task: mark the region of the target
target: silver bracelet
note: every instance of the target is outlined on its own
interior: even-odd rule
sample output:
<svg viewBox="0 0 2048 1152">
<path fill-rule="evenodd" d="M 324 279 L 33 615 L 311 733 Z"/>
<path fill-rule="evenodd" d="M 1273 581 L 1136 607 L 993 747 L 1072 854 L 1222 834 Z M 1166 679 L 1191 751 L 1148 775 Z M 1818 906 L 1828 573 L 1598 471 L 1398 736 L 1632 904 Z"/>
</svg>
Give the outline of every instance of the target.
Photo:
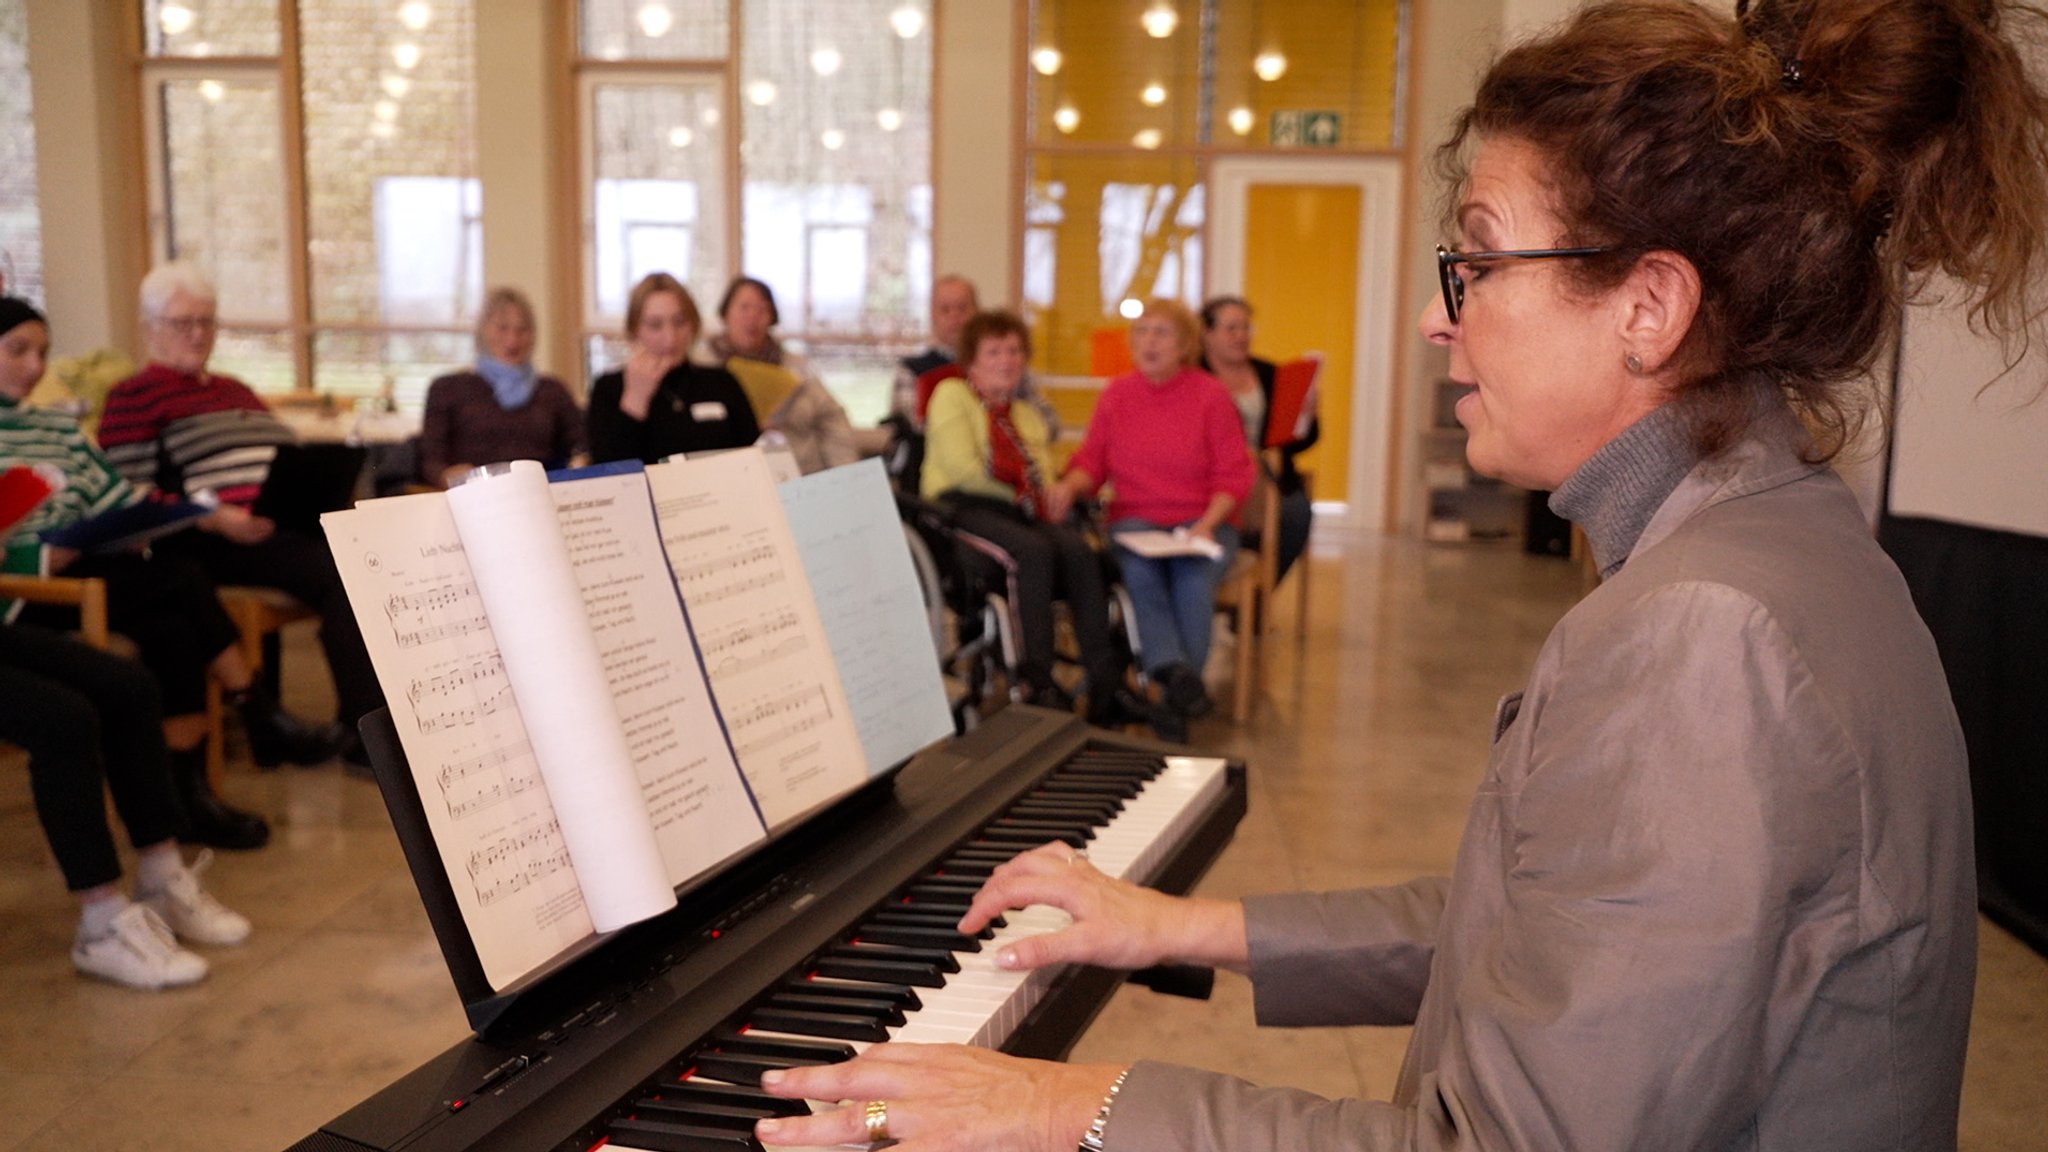
<svg viewBox="0 0 2048 1152">
<path fill-rule="evenodd" d="M 1077 1152 L 1104 1152 L 1106 1129 L 1112 1107 L 1131 1069 L 1127 1068 L 1112 1081 L 1102 1102 L 1089 1127 L 1080 1139 Z"/>
</svg>

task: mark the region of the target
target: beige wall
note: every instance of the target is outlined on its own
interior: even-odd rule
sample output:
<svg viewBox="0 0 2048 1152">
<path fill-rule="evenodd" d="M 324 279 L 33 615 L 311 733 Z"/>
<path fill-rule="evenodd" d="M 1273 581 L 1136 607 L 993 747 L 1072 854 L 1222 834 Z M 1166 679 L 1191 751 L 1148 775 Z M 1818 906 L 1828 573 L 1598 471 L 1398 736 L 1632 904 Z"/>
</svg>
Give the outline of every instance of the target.
<svg viewBox="0 0 2048 1152">
<path fill-rule="evenodd" d="M 541 325 L 535 364 L 563 379 L 579 381 L 573 328 L 563 327 L 572 317 L 576 268 L 560 266 L 557 224 L 571 222 L 576 207 L 558 195 L 557 142 L 565 148 L 572 135 L 561 121 L 567 114 L 568 87 L 549 75 L 556 7 L 550 0 L 489 0 L 488 17 L 475 20 L 477 172 L 482 192 L 483 230 L 483 273 L 485 286 L 518 285 L 533 301 Z"/>
<path fill-rule="evenodd" d="M 123 4 L 69 0 L 27 0 L 32 99 L 36 129 L 38 205 L 41 217 L 47 311 L 51 317 L 55 352 L 73 354 L 103 347 L 135 348 L 135 288 L 145 267 L 143 190 L 138 167 L 139 146 Z"/>
<path fill-rule="evenodd" d="M 1022 172 L 1018 153 L 1020 40 L 1024 6 L 1020 0 L 937 0 L 934 10 L 933 223 L 934 274 L 959 273 L 976 282 L 985 303 L 1013 303 L 1021 276 L 1016 266 Z"/>
</svg>

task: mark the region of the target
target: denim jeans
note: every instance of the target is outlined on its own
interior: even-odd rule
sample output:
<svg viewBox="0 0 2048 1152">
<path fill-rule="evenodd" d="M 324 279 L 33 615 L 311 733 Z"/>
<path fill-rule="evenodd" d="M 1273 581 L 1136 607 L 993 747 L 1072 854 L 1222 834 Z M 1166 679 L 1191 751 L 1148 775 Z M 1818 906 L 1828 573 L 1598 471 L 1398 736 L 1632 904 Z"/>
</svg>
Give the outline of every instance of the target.
<svg viewBox="0 0 2048 1152">
<path fill-rule="evenodd" d="M 1216 590 L 1235 553 L 1239 539 L 1235 529 L 1225 524 L 1217 529 L 1216 540 L 1223 548 L 1222 556 L 1212 559 L 1202 557 L 1144 558 L 1118 545 L 1115 549 L 1122 579 L 1132 601 L 1142 664 L 1148 674 L 1175 663 L 1186 664 L 1200 674 L 1208 657 Z M 1112 541 L 1118 532 L 1175 527 L 1137 519 L 1125 519 L 1111 524 Z"/>
</svg>

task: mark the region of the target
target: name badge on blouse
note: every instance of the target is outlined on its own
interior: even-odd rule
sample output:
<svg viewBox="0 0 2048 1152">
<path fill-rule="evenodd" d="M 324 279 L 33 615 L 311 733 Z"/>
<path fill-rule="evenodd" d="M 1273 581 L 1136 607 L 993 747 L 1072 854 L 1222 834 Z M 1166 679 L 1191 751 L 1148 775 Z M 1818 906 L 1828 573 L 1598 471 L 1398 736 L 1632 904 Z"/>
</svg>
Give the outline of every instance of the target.
<svg viewBox="0 0 2048 1152">
<path fill-rule="evenodd" d="M 728 414 L 726 406 L 720 401 L 701 401 L 690 404 L 690 415 L 695 422 L 712 422 L 725 420 Z"/>
</svg>

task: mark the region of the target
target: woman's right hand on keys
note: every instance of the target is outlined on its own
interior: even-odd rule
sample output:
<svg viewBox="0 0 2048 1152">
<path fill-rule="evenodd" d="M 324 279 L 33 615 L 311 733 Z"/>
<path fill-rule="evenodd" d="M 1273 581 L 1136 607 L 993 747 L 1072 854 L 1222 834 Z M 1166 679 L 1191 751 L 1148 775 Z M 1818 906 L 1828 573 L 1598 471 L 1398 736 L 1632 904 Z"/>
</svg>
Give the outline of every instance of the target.
<svg viewBox="0 0 2048 1152">
<path fill-rule="evenodd" d="M 1249 961 L 1243 906 L 1235 901 L 1173 896 L 1110 877 L 1090 864 L 1083 853 L 1057 841 L 1020 855 L 995 870 L 976 895 L 958 930 L 975 934 L 1001 913 L 1034 904 L 1059 908 L 1073 917 L 1073 924 L 1063 929 L 1014 941 L 996 952 L 995 963 L 1005 969 L 1034 969 L 1058 963 L 1084 963 L 1130 971 L 1168 962 L 1205 964 L 1243 971 Z"/>
</svg>

